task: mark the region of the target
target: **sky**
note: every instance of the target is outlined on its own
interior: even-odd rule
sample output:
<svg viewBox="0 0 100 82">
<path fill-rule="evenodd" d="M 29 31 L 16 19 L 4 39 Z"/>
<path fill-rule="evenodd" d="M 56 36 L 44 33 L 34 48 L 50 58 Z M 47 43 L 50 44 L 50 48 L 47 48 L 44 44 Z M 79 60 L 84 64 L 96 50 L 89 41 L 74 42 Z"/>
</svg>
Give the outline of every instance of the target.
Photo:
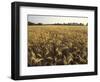
<svg viewBox="0 0 100 82">
<path fill-rule="evenodd" d="M 88 18 L 86 17 L 78 17 L 72 16 L 74 17 L 64 16 L 56 16 L 42 15 L 28 15 L 28 18 L 27 16 L 28 21 L 38 24 L 36 23 L 50 24 L 59 23 L 63 24 L 64 23 L 82 23 L 86 25 L 88 22 Z"/>
</svg>

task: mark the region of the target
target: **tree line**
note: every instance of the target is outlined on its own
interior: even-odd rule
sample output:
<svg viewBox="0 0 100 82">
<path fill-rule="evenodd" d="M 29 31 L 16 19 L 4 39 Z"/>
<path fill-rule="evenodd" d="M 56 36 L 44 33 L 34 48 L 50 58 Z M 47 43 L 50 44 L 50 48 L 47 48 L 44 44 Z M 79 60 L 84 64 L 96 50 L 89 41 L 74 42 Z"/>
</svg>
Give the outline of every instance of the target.
<svg viewBox="0 0 100 82">
<path fill-rule="evenodd" d="M 82 23 L 59 23 L 49 24 L 37 23 L 29 22 L 28 20 L 28 25 L 68 25 L 81 26 L 88 26 L 88 22 L 86 25 Z"/>
</svg>

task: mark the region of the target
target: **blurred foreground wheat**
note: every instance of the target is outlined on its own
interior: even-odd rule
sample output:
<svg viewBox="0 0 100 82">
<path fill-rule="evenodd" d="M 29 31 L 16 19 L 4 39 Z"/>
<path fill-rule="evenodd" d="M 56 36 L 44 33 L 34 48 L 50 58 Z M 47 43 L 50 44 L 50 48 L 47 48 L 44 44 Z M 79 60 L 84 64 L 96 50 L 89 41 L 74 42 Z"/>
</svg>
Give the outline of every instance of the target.
<svg viewBox="0 0 100 82">
<path fill-rule="evenodd" d="M 35 26 L 28 26 L 28 66 L 39 66 L 56 65 L 62 65 L 79 64 L 87 64 L 88 62 L 87 58 L 88 60 L 87 39 L 88 35 L 87 34 L 87 27 L 85 26 L 73 26 L 57 25 L 35 25 L 37 26 L 33 25 Z"/>
</svg>

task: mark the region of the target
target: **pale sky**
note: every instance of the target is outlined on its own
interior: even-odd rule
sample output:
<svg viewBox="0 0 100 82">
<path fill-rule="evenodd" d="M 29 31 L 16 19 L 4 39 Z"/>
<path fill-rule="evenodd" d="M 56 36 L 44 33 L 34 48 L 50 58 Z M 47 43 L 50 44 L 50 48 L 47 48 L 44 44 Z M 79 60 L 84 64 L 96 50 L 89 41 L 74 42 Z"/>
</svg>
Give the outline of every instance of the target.
<svg viewBox="0 0 100 82">
<path fill-rule="evenodd" d="M 28 15 L 28 21 L 35 23 L 39 23 L 48 24 L 61 23 L 82 23 L 84 24 L 88 23 L 88 18 L 86 17 L 76 17 L 72 16 L 74 17 L 64 16 L 54 16 L 40 15 Z"/>
</svg>

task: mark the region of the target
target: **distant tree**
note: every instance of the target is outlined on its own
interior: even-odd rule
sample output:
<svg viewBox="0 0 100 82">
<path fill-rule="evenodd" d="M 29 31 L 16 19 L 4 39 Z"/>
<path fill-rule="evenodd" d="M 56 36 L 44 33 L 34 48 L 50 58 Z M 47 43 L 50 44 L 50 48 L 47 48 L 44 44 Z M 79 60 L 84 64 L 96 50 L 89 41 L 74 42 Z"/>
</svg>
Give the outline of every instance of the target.
<svg viewBox="0 0 100 82">
<path fill-rule="evenodd" d="M 83 22 L 82 24 L 81 22 L 80 25 L 84 26 Z"/>
<path fill-rule="evenodd" d="M 84 26 L 84 24 L 82 23 L 68 23 L 65 25 L 71 25 L 80 26 Z"/>
<path fill-rule="evenodd" d="M 42 23 L 38 23 L 37 25 L 44 25 Z"/>
<path fill-rule="evenodd" d="M 88 23 L 85 25 L 88 26 Z"/>
<path fill-rule="evenodd" d="M 28 25 L 34 25 L 36 23 L 28 22 Z"/>
</svg>

